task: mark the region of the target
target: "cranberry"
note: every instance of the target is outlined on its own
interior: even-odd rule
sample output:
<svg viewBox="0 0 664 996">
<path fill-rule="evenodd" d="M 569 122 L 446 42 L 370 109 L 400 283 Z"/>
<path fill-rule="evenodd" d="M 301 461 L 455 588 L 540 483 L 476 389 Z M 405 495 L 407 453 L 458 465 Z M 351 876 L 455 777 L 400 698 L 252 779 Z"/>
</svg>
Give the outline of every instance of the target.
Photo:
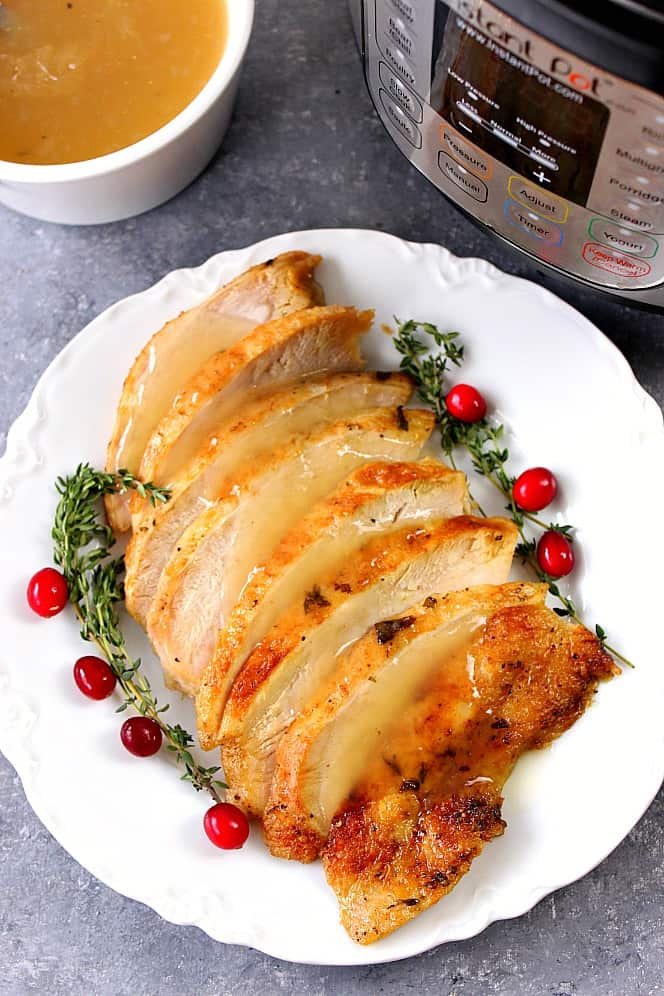
<svg viewBox="0 0 664 996">
<path fill-rule="evenodd" d="M 81 692 L 88 697 L 95 700 L 101 700 L 110 696 L 116 686 L 116 677 L 107 662 L 98 657 L 89 655 L 79 658 L 75 663 L 73 671 L 75 683 Z"/>
<path fill-rule="evenodd" d="M 138 757 L 146 757 L 151 756 L 158 752 L 162 743 L 162 733 L 158 723 L 149 717 L 137 716 L 126 720 L 122 725 L 120 733 L 122 744 L 129 752 Z"/>
<path fill-rule="evenodd" d="M 61 612 L 67 603 L 69 593 L 67 584 L 63 575 L 53 567 L 45 567 L 37 572 L 30 580 L 27 587 L 27 600 L 30 607 L 35 613 L 45 618 L 49 618 Z"/>
<path fill-rule="evenodd" d="M 446 406 L 451 415 L 461 421 L 471 423 L 479 421 L 486 415 L 487 407 L 485 399 L 477 389 L 467 384 L 458 384 L 450 390 L 446 398 Z"/>
<path fill-rule="evenodd" d="M 543 467 L 534 467 L 523 472 L 516 480 L 513 486 L 513 498 L 520 509 L 530 512 L 536 512 L 547 506 L 556 496 L 558 488 L 556 479 L 551 471 Z"/>
<path fill-rule="evenodd" d="M 227 803 L 218 803 L 206 811 L 204 818 L 204 829 L 210 841 L 217 847 L 224 849 L 238 849 L 243 846 L 249 836 L 249 825 L 248 820 L 244 812 L 234 805 Z"/>
<path fill-rule="evenodd" d="M 537 546 L 537 560 L 540 567 L 545 573 L 556 579 L 567 575 L 573 570 L 575 562 L 574 554 L 571 543 L 565 536 L 554 530 L 547 530 L 541 537 Z"/>
</svg>

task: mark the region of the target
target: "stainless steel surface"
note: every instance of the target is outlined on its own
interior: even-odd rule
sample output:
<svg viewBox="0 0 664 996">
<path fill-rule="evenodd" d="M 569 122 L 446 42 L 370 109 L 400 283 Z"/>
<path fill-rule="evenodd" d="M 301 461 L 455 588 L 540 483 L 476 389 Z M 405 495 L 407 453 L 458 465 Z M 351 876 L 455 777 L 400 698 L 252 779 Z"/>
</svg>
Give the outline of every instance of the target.
<svg viewBox="0 0 664 996">
<path fill-rule="evenodd" d="M 361 30 L 367 84 L 378 115 L 400 150 L 439 190 L 506 241 L 551 270 L 640 303 L 664 307 L 664 98 L 603 71 L 550 43 L 481 0 L 353 0 L 355 30 Z M 512 102 L 491 79 L 496 72 L 510 74 L 515 88 Z M 434 19 L 447 12 L 441 43 Z"/>
</svg>

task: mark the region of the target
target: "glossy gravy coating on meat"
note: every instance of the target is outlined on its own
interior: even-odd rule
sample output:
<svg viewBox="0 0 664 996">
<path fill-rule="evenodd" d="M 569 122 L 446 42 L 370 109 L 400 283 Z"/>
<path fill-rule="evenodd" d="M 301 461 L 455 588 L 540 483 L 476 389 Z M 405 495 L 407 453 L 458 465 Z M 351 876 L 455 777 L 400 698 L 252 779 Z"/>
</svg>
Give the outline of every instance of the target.
<svg viewBox="0 0 664 996">
<path fill-rule="evenodd" d="M 124 148 L 156 131 L 183 110 L 203 88 L 219 62 L 226 40 L 226 0 L 89 0 L 2 0 L 0 7 L 0 159 L 22 163 L 53 164 L 87 160 Z"/>
</svg>

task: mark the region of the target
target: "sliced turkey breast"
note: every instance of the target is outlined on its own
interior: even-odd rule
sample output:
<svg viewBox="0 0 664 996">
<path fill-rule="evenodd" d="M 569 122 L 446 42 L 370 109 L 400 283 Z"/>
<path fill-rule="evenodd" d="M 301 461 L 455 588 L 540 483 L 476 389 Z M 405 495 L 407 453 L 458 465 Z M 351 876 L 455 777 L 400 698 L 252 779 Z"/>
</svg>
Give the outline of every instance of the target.
<svg viewBox="0 0 664 996">
<path fill-rule="evenodd" d="M 589 705 L 598 684 L 619 671 L 596 637 L 583 627 L 563 620 L 545 606 L 526 603 L 498 610 L 459 652 L 450 654 L 418 696 L 411 696 L 394 722 L 388 724 L 368 765 L 334 817 L 322 855 L 326 875 L 339 900 L 342 924 L 354 940 L 365 945 L 383 937 L 422 912 L 454 888 L 487 842 L 505 831 L 501 811 L 503 786 L 519 757 L 528 750 L 545 747 L 570 727 Z M 426 633 L 426 616 L 419 614 L 415 622 L 395 635 L 393 655 L 406 655 L 417 669 L 424 653 L 439 661 L 438 629 Z M 403 660 L 401 671 L 406 674 L 409 661 Z"/>
<path fill-rule="evenodd" d="M 420 598 L 434 592 L 443 593 L 476 584 L 504 582 L 508 574 L 517 537 L 516 526 L 507 520 L 459 517 L 425 525 L 416 524 L 394 533 L 369 540 L 343 569 L 322 576 L 305 598 L 292 605 L 251 654 L 234 683 L 223 716 L 221 732 L 223 767 L 234 798 L 254 816 L 263 814 L 274 769 L 275 752 L 282 735 L 336 668 L 339 652 L 365 633 L 375 622 L 401 613 Z"/>
<path fill-rule="evenodd" d="M 426 460 L 419 463 L 380 462 L 361 467 L 344 480 L 330 497 L 320 502 L 280 542 L 269 559 L 253 571 L 226 625 L 220 634 L 213 658 L 205 671 L 197 699 L 197 714 L 201 744 L 208 750 L 219 742 L 221 718 L 232 683 L 250 653 L 293 602 L 302 601 L 323 574 L 342 567 L 370 537 L 400 529 L 411 523 L 460 515 L 467 510 L 468 494 L 466 476 L 434 460 Z"/>
<path fill-rule="evenodd" d="M 272 389 L 306 375 L 326 372 L 361 370 L 364 365 L 359 348 L 359 338 L 369 330 L 373 316 L 373 311 L 360 312 L 351 307 L 330 306 L 306 309 L 260 326 L 224 353 L 215 354 L 194 376 L 177 396 L 147 443 L 141 463 L 140 475 L 143 480 L 151 480 L 165 486 L 224 420 L 236 411 L 240 401 L 244 404 L 250 392 Z"/>
<path fill-rule="evenodd" d="M 511 605 L 544 603 L 547 585 L 513 583 L 495 586 L 480 586 L 444 595 L 430 596 L 399 618 L 378 622 L 371 630 L 338 658 L 334 673 L 295 720 L 277 745 L 275 770 L 264 818 L 265 839 L 273 855 L 304 861 L 315 860 L 325 842 L 333 816 L 360 782 L 374 755 L 384 754 L 387 766 L 392 763 L 388 732 L 411 703 L 419 699 L 441 669 L 454 666 L 460 654 L 466 659 L 468 648 L 491 615 Z"/>
<path fill-rule="evenodd" d="M 203 445 L 195 456 L 169 483 L 171 497 L 167 503 L 139 517 L 126 553 L 125 597 L 127 608 L 137 621 L 144 625 L 162 571 L 173 552 L 181 535 L 202 511 L 229 490 L 235 477 L 287 442 L 294 435 L 373 407 L 404 405 L 413 389 L 410 379 L 402 374 L 385 375 L 366 372 L 324 375 L 285 386 L 272 393 L 248 402 L 237 415 L 228 419 Z"/>
<path fill-rule="evenodd" d="M 160 657 L 168 681 L 190 695 L 197 691 L 203 671 L 214 651 L 219 633 L 255 566 L 263 562 L 286 532 L 308 511 L 313 503 L 331 492 L 339 481 L 360 465 L 379 459 L 410 459 L 416 457 L 433 429 L 434 419 L 430 411 L 409 410 L 406 419 L 400 407 L 371 410 L 327 425 L 312 434 L 299 435 L 235 479 L 228 495 L 200 515 L 178 540 L 176 551 L 163 571 L 148 617 L 148 633 Z"/>
<path fill-rule="evenodd" d="M 182 313 L 154 334 L 136 358 L 125 381 L 107 454 L 106 470 L 114 471 L 124 467 L 137 474 L 144 449 L 151 434 L 170 407 L 174 397 L 202 365 L 213 355 L 232 346 L 256 326 L 298 310 L 323 303 L 323 295 L 312 274 L 321 258 L 302 252 L 289 252 L 248 270 L 197 306 Z M 117 532 L 129 529 L 126 494 L 107 497 L 107 513 L 112 526 Z"/>
</svg>

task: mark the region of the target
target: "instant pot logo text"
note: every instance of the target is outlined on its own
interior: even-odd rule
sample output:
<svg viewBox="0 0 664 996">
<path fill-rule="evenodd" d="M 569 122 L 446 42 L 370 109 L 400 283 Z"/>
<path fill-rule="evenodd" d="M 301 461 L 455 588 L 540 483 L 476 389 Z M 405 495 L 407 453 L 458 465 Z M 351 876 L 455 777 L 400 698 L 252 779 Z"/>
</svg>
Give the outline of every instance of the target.
<svg viewBox="0 0 664 996">
<path fill-rule="evenodd" d="M 571 99 L 582 100 L 581 94 L 585 92 L 598 95 L 601 87 L 612 82 L 604 77 L 598 77 L 578 71 L 566 55 L 556 54 L 546 57 L 538 49 L 538 38 L 522 35 L 519 30 L 520 26 L 491 7 L 476 0 L 448 0 L 449 6 L 461 16 L 466 23 L 459 22 L 459 27 L 476 40 L 527 74 L 535 77 L 544 85 L 551 85 L 552 81 L 547 74 L 559 80 L 563 80 L 573 89 L 566 93 L 566 87 L 556 90 Z"/>
</svg>

